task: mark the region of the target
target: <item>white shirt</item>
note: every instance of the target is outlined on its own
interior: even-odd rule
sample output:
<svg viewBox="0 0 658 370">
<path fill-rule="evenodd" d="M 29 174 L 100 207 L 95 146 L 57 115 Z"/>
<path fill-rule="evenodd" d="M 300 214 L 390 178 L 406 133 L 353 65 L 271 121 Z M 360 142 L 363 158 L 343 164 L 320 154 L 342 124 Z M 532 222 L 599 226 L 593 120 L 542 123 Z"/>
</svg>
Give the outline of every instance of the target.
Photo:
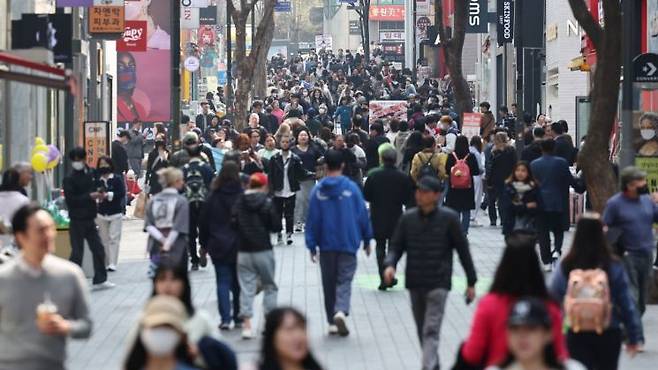
<svg viewBox="0 0 658 370">
<path fill-rule="evenodd" d="M 295 193 L 291 191 L 290 184 L 288 176 L 288 172 L 289 166 L 291 159 L 291 155 L 290 151 L 285 152 L 283 151 L 281 152 L 284 164 L 283 173 L 283 189 L 280 191 L 276 191 L 275 194 L 276 197 L 285 198 L 289 198 L 295 195 Z"/>
</svg>

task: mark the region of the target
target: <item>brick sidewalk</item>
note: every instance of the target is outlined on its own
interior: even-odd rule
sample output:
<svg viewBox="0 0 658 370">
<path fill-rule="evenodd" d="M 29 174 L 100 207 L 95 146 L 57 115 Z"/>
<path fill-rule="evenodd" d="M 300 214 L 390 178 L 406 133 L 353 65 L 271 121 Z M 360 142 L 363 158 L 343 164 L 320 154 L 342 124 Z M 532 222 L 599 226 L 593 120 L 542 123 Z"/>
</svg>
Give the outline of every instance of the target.
<svg viewBox="0 0 658 370">
<path fill-rule="evenodd" d="M 276 247 L 277 279 L 279 286 L 279 305 L 293 305 L 305 312 L 308 318 L 313 351 L 327 370 L 395 370 L 418 369 L 420 352 L 406 291 L 400 287 L 385 293 L 377 291 L 378 277 L 374 254 L 368 258 L 360 252 L 359 265 L 353 286 L 352 311 L 348 323 L 352 332 L 348 338 L 333 338 L 326 335 L 327 328 L 322 301 L 319 267 L 311 262 L 300 235 L 295 235 L 295 245 L 288 247 Z M 126 221 L 124 225 L 119 271 L 109 276 L 118 285 L 115 289 L 92 293 L 92 316 L 94 320 L 94 333 L 89 341 L 71 341 L 69 348 L 69 369 L 120 369 L 129 343 L 128 334 L 134 327 L 141 309 L 151 293 L 151 282 L 145 277 L 147 265 L 144 253 L 146 236 L 142 231 L 142 221 Z M 444 370 L 452 366 L 457 348 L 468 331 L 474 307 L 465 305 L 462 294 L 465 284 L 463 271 L 455 257 L 453 287 L 448 301 L 441 334 L 441 360 Z M 500 230 L 487 227 L 471 228 L 470 236 L 471 250 L 478 273 L 478 294 L 486 293 L 503 247 Z M 191 274 L 194 301 L 197 307 L 206 311 L 218 322 L 214 272 L 211 266 Z M 620 369 L 654 369 L 658 356 L 658 344 L 653 333 L 658 332 L 658 307 L 652 305 L 645 316 L 645 331 L 648 337 L 647 352 L 630 361 L 623 359 Z M 241 341 L 238 331 L 224 333 L 224 338 L 238 353 L 241 362 L 252 361 L 258 357 L 259 340 Z M 257 332 L 262 331 L 262 319 L 256 318 Z M 262 312 L 258 296 L 256 312 Z"/>
</svg>

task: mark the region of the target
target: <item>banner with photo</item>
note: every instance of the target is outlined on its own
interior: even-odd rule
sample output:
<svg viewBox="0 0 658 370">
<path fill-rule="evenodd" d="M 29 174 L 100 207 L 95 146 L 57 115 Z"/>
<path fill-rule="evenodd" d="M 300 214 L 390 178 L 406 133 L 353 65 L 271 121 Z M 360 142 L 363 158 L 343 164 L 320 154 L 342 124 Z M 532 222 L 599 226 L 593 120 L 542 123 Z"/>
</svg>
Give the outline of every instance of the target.
<svg viewBox="0 0 658 370">
<path fill-rule="evenodd" d="M 119 123 L 126 123 L 138 120 L 145 123 L 172 121 L 171 112 L 171 93 L 170 89 L 171 81 L 171 16 L 169 0 L 125 0 L 125 9 L 126 29 L 122 39 L 118 44 L 117 62 L 118 84 L 117 110 Z"/>
</svg>

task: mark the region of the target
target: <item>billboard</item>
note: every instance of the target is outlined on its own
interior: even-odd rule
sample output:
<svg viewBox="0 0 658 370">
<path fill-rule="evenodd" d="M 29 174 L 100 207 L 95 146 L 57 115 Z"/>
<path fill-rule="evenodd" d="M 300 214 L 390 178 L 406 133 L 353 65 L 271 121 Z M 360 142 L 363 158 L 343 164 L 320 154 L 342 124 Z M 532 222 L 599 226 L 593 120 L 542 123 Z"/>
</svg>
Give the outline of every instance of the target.
<svg viewBox="0 0 658 370">
<path fill-rule="evenodd" d="M 371 5 L 369 9 L 369 21 L 404 21 L 405 15 L 405 5 Z"/>
<path fill-rule="evenodd" d="M 384 101 L 372 100 L 369 104 L 369 118 L 371 122 L 380 119 L 384 120 L 388 119 L 395 118 L 402 121 L 406 121 L 407 117 L 407 101 L 397 101 L 393 100 L 389 101 L 388 100 Z"/>
<path fill-rule="evenodd" d="M 118 87 L 117 108 L 118 120 L 119 124 L 139 120 L 146 123 L 153 122 L 168 122 L 172 120 L 171 111 L 171 40 L 170 10 L 169 0 L 126 0 L 125 11 L 127 24 L 128 40 L 125 31 L 117 56 Z"/>
</svg>

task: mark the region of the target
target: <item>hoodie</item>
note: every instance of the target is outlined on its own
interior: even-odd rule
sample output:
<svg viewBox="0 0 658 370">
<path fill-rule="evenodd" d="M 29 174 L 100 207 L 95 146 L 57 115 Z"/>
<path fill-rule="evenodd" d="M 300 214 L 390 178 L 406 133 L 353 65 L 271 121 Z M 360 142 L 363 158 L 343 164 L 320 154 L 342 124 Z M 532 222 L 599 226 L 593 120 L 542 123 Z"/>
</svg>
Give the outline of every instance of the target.
<svg viewBox="0 0 658 370">
<path fill-rule="evenodd" d="M 281 219 L 276 214 L 271 201 L 268 197 L 266 193 L 252 190 L 247 190 L 237 201 L 233 209 L 232 223 L 237 231 L 239 243 L 237 248 L 241 252 L 245 252 L 250 253 L 271 250 L 272 246 L 270 238 L 270 232 L 277 232 L 281 231 Z"/>
<path fill-rule="evenodd" d="M 238 181 L 234 183 L 228 183 L 212 192 L 202 207 L 201 215 L 199 218 L 199 238 L 201 246 L 205 248 L 213 259 L 219 261 L 226 263 L 235 263 L 237 254 L 238 236 L 231 224 L 231 214 L 233 206 L 242 193 L 241 185 Z"/>
<path fill-rule="evenodd" d="M 314 254 L 318 247 L 322 253 L 328 251 L 356 254 L 362 240 L 367 247 L 373 237 L 373 233 L 363 197 L 357 185 L 345 176 L 323 178 L 311 191 L 309 202 L 309 211 L 306 226 L 305 236 L 307 248 Z"/>
</svg>

